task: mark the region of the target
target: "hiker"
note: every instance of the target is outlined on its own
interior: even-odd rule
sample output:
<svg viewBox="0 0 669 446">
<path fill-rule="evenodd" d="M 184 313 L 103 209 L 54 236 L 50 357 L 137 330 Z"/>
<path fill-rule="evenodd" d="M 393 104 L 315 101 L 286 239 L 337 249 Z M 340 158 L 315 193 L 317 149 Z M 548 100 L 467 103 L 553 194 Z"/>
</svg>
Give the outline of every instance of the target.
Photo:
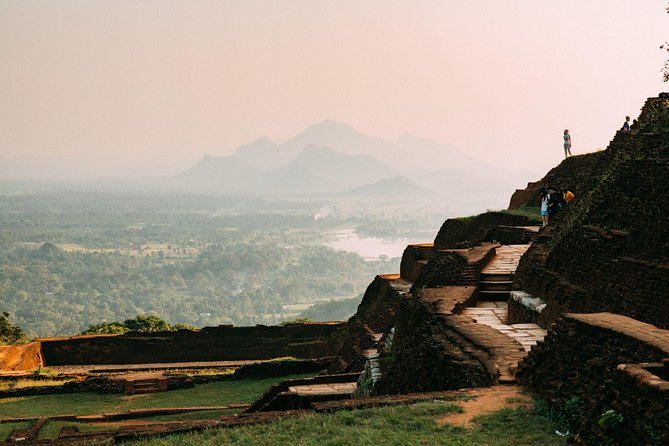
<svg viewBox="0 0 669 446">
<path fill-rule="evenodd" d="M 566 189 L 564 189 L 563 192 L 563 199 L 565 203 L 566 204 L 570 203 L 574 198 L 574 194 L 570 191 Z"/>
<path fill-rule="evenodd" d="M 565 155 L 565 160 L 568 156 L 572 156 L 571 149 L 570 151 L 572 145 L 571 143 L 571 139 L 568 128 L 564 130 L 563 140 L 563 144 Z"/>
<path fill-rule="evenodd" d="M 629 125 L 630 118 L 631 117 L 627 116 L 625 117 L 625 121 L 620 131 L 627 132 L 630 130 L 630 123 Z"/>
<path fill-rule="evenodd" d="M 555 188 L 549 187 L 548 194 L 548 215 L 550 219 L 557 214 L 561 210 L 563 205 L 563 201 L 562 194 L 558 192 Z"/>
<path fill-rule="evenodd" d="M 548 204 L 549 198 L 545 187 L 543 185 L 540 189 L 541 206 L 540 210 L 540 214 L 542 218 L 542 225 L 543 227 L 547 226 L 549 214 L 548 209 Z"/>
</svg>

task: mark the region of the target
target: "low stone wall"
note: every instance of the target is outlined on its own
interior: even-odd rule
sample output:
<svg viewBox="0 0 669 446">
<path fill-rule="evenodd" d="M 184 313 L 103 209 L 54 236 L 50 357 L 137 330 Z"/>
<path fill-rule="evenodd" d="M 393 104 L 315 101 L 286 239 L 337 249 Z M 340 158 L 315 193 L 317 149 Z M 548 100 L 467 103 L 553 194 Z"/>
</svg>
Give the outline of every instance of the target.
<svg viewBox="0 0 669 446">
<path fill-rule="evenodd" d="M 669 383 L 657 377 L 650 379 L 639 378 L 644 374 L 630 372 L 629 366 L 618 367 L 622 364 L 635 364 L 660 361 L 669 356 L 669 332 L 625 316 L 608 313 L 590 314 L 567 314 L 557 322 L 543 343 L 534 348 L 521 364 L 518 376 L 521 382 L 534 393 L 547 401 L 558 411 L 563 411 L 572 422 L 573 441 L 579 444 L 623 444 L 627 445 L 664 444 L 669 443 L 669 406 L 666 399 Z"/>
<path fill-rule="evenodd" d="M 470 218 L 448 219 L 442 225 L 435 239 L 434 244 L 435 250 L 458 248 L 467 248 L 475 246 L 486 241 L 492 241 L 486 239 L 486 232 L 493 227 L 501 225 L 510 226 L 527 226 L 536 225 L 538 221 L 538 217 L 534 219 L 524 216 L 501 212 L 487 212 Z"/>
<path fill-rule="evenodd" d="M 85 336 L 66 338 L 40 339 L 44 366 L 65 365 L 167 363 L 259 359 L 269 359 L 288 356 L 304 359 L 332 356 L 332 351 L 328 348 L 327 338 L 344 324 L 340 323 L 320 323 L 283 326 L 234 327 L 230 326 L 206 327 L 199 331 L 181 330 L 174 332 L 151 332 L 147 333 L 133 332 L 117 336 Z"/>
<path fill-rule="evenodd" d="M 527 244 L 531 243 L 535 239 L 537 232 L 524 227 L 499 225 L 491 228 L 487 230 L 484 236 L 484 240 L 504 245 Z"/>
<path fill-rule="evenodd" d="M 330 361 L 329 358 L 314 360 L 289 360 L 271 361 L 254 364 L 250 364 L 244 365 L 237 369 L 231 378 L 237 380 L 248 379 L 254 379 L 313 373 L 317 374 L 328 367 Z"/>
</svg>

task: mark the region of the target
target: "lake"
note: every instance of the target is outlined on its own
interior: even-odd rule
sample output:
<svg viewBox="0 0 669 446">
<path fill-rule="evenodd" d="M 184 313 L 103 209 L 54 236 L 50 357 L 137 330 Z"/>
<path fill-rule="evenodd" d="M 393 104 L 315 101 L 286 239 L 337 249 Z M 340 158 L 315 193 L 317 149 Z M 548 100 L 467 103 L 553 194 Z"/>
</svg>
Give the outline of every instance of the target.
<svg viewBox="0 0 669 446">
<path fill-rule="evenodd" d="M 390 258 L 397 257 L 401 257 L 406 245 L 417 242 L 409 239 L 401 238 L 396 239 L 379 237 L 361 237 L 356 233 L 354 229 L 346 229 L 332 232 L 333 240 L 329 241 L 325 245 L 336 250 L 354 252 L 369 261 L 374 260 L 378 260 L 380 256 L 384 255 Z"/>
</svg>

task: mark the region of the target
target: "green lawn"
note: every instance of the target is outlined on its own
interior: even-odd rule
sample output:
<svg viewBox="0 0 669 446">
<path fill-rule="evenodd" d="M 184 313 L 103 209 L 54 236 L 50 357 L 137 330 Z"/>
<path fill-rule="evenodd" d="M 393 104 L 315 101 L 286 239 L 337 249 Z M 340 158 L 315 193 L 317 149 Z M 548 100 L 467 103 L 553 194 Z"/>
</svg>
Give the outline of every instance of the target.
<svg viewBox="0 0 669 446">
<path fill-rule="evenodd" d="M 0 441 L 6 439 L 10 432 L 15 429 L 24 429 L 30 427 L 31 423 L 2 423 L 0 426 Z"/>
<path fill-rule="evenodd" d="M 199 433 L 151 438 L 129 443 L 134 446 L 210 446 L 223 444 L 242 445 L 298 445 L 302 446 L 387 445 L 440 445 L 551 446 L 566 445 L 565 439 L 554 434 L 556 427 L 551 421 L 528 409 L 507 409 L 476 419 L 475 425 L 469 429 L 447 425 L 438 428 L 436 420 L 445 414 L 460 410 L 456 403 L 426 402 L 405 406 L 398 406 L 314 415 L 278 421 L 274 423 L 233 429 L 215 429 Z"/>
<path fill-rule="evenodd" d="M 8 398 L 0 398 L 0 418 L 7 417 L 41 417 L 70 414 L 77 415 L 86 415 L 126 411 L 130 409 L 145 408 L 209 406 L 220 406 L 230 404 L 238 404 L 251 403 L 273 384 L 283 380 L 310 376 L 314 375 L 301 375 L 279 378 L 272 378 L 253 380 L 221 381 L 197 385 L 193 388 L 150 394 L 128 396 L 115 394 L 80 393 Z"/>
</svg>

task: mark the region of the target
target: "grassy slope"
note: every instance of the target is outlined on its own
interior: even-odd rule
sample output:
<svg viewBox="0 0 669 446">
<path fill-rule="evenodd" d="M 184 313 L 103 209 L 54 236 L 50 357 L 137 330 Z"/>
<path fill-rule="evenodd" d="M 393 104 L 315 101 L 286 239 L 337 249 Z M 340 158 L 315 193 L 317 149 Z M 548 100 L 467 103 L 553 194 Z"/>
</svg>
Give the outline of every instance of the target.
<svg viewBox="0 0 669 446">
<path fill-rule="evenodd" d="M 288 419 L 269 424 L 233 429 L 212 430 L 198 433 L 147 439 L 130 444 L 137 446 L 201 446 L 226 444 L 241 445 L 354 445 L 477 445 L 515 446 L 526 445 L 556 446 L 565 444 L 565 439 L 554 434 L 556 426 L 545 418 L 526 409 L 504 410 L 477 419 L 474 427 L 467 429 L 449 425 L 437 426 L 436 420 L 444 415 L 460 410 L 456 404 L 441 402 L 428 402 L 405 406 L 387 407 L 309 416 L 297 419 Z"/>
</svg>

